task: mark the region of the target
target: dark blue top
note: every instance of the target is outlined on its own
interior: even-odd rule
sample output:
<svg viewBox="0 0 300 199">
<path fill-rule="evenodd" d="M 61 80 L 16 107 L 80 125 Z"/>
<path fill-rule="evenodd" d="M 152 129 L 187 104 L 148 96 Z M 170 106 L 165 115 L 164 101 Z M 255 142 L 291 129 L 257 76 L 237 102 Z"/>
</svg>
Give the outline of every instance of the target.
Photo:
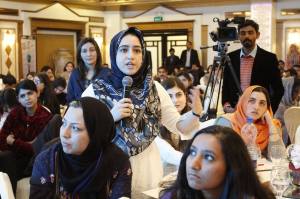
<svg viewBox="0 0 300 199">
<path fill-rule="evenodd" d="M 172 199 L 172 192 L 170 191 L 168 191 L 164 193 L 161 197 L 161 199 Z"/>
<path fill-rule="evenodd" d="M 70 76 L 70 77 L 67 90 L 67 95 L 66 97 L 67 103 L 71 102 L 71 101 L 79 99 L 86 88 L 87 88 L 88 84 L 86 86 L 86 80 L 80 78 L 80 73 L 78 68 L 75 68 L 72 72 Z M 110 73 L 110 69 L 108 68 L 101 68 L 100 72 L 93 78 L 93 80 L 96 79 L 105 78 Z"/>
</svg>

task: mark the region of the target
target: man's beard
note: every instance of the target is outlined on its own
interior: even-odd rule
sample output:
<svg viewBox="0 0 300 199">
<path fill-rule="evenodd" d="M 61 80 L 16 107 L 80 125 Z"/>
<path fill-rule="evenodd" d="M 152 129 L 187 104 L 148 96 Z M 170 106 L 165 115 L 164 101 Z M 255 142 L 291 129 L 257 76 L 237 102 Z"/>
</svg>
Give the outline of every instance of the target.
<svg viewBox="0 0 300 199">
<path fill-rule="evenodd" d="M 245 47 L 247 49 L 251 48 L 252 46 L 253 48 L 253 42 L 251 40 L 247 39 L 242 42 L 243 47 Z"/>
</svg>

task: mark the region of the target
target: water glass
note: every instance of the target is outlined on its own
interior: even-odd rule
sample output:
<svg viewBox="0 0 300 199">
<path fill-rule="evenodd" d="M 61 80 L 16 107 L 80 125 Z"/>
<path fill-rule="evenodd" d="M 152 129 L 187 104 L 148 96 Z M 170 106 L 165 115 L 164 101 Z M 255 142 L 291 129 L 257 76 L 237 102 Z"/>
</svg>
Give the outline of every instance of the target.
<svg viewBox="0 0 300 199">
<path fill-rule="evenodd" d="M 284 146 L 280 145 L 274 145 L 270 147 L 269 155 L 273 165 L 279 165 L 282 160 L 286 159 L 286 150 Z"/>
<path fill-rule="evenodd" d="M 288 168 L 284 166 L 273 166 L 271 172 L 271 182 L 270 180 L 273 190 L 274 194 L 275 194 L 277 199 L 280 199 L 282 195 L 282 194 L 290 184 L 291 180 L 290 179 L 290 172 Z"/>
</svg>

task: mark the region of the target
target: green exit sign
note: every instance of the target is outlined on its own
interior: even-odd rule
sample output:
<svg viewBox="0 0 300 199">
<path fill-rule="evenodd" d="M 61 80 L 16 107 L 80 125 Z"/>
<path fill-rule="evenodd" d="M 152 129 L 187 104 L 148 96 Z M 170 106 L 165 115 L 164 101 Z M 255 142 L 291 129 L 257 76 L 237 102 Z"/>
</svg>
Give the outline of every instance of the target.
<svg viewBox="0 0 300 199">
<path fill-rule="evenodd" d="M 163 17 L 161 16 L 155 16 L 154 19 L 155 22 L 163 21 Z"/>
</svg>

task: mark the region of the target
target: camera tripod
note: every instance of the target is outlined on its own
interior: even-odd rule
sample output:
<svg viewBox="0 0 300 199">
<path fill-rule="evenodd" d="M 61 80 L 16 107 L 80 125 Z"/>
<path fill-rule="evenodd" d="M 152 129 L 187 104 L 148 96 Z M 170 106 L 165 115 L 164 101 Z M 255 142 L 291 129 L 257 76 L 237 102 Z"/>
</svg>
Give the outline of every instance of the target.
<svg viewBox="0 0 300 199">
<path fill-rule="evenodd" d="M 238 88 L 238 94 L 241 96 L 242 92 L 239 81 L 236 75 L 231 62 L 230 58 L 227 54 L 228 44 L 225 42 L 218 42 L 218 44 L 213 46 L 212 45 L 213 50 L 218 52 L 218 55 L 214 57 L 213 63 L 210 75 L 209 76 L 208 82 L 204 93 L 204 97 L 202 102 L 203 106 L 204 114 L 201 118 L 200 121 L 205 121 L 217 117 L 217 113 L 223 79 L 224 71 L 225 67 L 228 67 L 233 78 L 236 88 Z M 217 91 L 215 90 L 218 89 Z"/>
</svg>

